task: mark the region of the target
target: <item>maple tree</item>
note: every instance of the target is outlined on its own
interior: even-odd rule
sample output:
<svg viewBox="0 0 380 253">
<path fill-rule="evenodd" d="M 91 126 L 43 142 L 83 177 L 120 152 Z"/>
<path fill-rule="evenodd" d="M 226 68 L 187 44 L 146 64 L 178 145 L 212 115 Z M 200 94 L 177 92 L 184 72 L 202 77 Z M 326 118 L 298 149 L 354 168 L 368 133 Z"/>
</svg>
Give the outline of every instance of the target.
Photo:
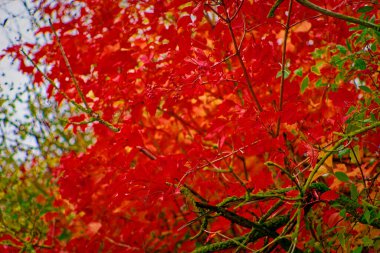
<svg viewBox="0 0 380 253">
<path fill-rule="evenodd" d="M 48 164 L 52 184 L 43 186 L 50 190 L 34 209 L 49 207 L 37 217 L 44 229 L 36 230 L 10 226 L 10 220 L 2 220 L 2 239 L 5 249 L 19 248 L 24 251 L 115 252 L 173 252 L 180 251 L 209 252 L 222 250 L 272 252 L 277 250 L 292 252 L 365 252 L 380 250 L 380 217 L 378 193 L 380 131 L 379 110 L 379 59 L 380 27 L 376 24 L 380 13 L 377 1 L 293 0 L 261 1 L 246 0 L 194 1 L 119 1 L 91 0 L 70 2 L 38 0 L 39 15 L 50 22 L 38 28 L 35 35 L 50 38 L 43 46 L 31 43 L 17 44 L 7 49 L 6 54 L 18 59 L 20 71 L 32 75 L 34 85 L 46 87 L 47 94 L 63 108 L 71 107 L 71 114 L 64 124 L 67 130 L 54 133 L 58 137 L 68 133 L 77 140 L 90 131 L 95 141 L 72 147 L 66 147 L 58 163 Z M 23 175 L 31 171 L 21 166 Z"/>
</svg>

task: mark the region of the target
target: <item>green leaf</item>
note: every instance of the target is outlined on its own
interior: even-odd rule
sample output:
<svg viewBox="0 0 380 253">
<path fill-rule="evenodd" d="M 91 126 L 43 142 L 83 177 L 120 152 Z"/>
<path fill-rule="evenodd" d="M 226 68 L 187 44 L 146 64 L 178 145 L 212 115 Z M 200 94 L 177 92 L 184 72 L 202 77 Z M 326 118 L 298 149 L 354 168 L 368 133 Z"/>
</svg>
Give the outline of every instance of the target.
<svg viewBox="0 0 380 253">
<path fill-rule="evenodd" d="M 344 247 L 345 249 L 346 240 L 343 233 L 338 233 L 337 236 L 340 243 L 343 249 Z"/>
<path fill-rule="evenodd" d="M 342 218 L 346 218 L 346 209 L 341 209 L 343 210 L 340 210 L 339 214 Z"/>
<path fill-rule="evenodd" d="M 349 30 L 350 31 L 357 31 L 361 30 L 360 26 L 352 26 L 354 27 L 350 27 Z"/>
<path fill-rule="evenodd" d="M 336 46 L 339 51 L 343 54 L 346 54 L 347 50 L 347 48 L 342 45 L 338 45 Z"/>
<path fill-rule="evenodd" d="M 297 69 L 294 71 L 294 75 L 295 74 L 299 76 L 302 77 L 303 73 L 303 68 L 301 67 Z"/>
<path fill-rule="evenodd" d="M 357 69 L 361 70 L 365 70 L 366 68 L 366 62 L 362 59 L 358 58 L 360 59 L 356 59 L 354 63 L 354 67 Z"/>
<path fill-rule="evenodd" d="M 350 189 L 351 199 L 357 201 L 359 194 L 359 193 L 355 185 L 354 184 L 350 184 Z"/>
<path fill-rule="evenodd" d="M 354 106 L 350 106 L 350 107 L 347 112 L 346 115 L 348 115 L 355 110 L 356 110 L 356 107 Z"/>
<path fill-rule="evenodd" d="M 350 43 L 348 39 L 346 39 L 346 44 L 349 51 L 352 52 L 352 48 Z"/>
<path fill-rule="evenodd" d="M 360 85 L 359 88 L 360 89 L 368 93 L 372 93 L 372 91 L 369 87 L 362 85 Z"/>
<path fill-rule="evenodd" d="M 284 73 L 284 79 L 288 78 L 290 74 L 290 71 L 289 70 L 285 70 Z"/>
<path fill-rule="evenodd" d="M 366 236 L 362 238 L 363 243 L 365 247 L 370 247 L 374 245 L 374 241 L 367 236 Z"/>
<path fill-rule="evenodd" d="M 285 79 L 288 78 L 289 74 L 290 74 L 289 70 L 286 70 L 285 68 L 284 73 L 284 77 Z M 276 77 L 277 78 L 281 77 L 282 73 L 281 69 L 280 71 L 277 72 Z"/>
<path fill-rule="evenodd" d="M 367 209 L 366 209 L 363 215 L 368 224 L 371 224 L 371 214 L 369 210 Z"/>
<path fill-rule="evenodd" d="M 349 148 L 345 148 L 345 149 L 339 151 L 338 153 L 338 157 L 341 159 L 344 155 L 348 155 L 350 153 L 350 149 Z"/>
<path fill-rule="evenodd" d="M 375 117 L 374 113 L 371 113 L 370 115 L 371 123 L 374 122 L 378 121 L 377 120 L 376 115 Z"/>
<path fill-rule="evenodd" d="M 345 182 L 349 182 L 349 178 L 345 173 L 341 172 L 337 171 L 339 172 L 335 172 L 335 173 L 336 179 L 337 177 L 340 181 Z"/>
<path fill-rule="evenodd" d="M 377 49 L 377 47 L 375 43 L 372 43 L 370 47 L 372 51 L 376 51 Z"/>
<path fill-rule="evenodd" d="M 238 89 L 237 92 L 239 98 L 241 102 L 241 105 L 244 106 L 244 100 L 243 93 L 241 89 Z"/>
<path fill-rule="evenodd" d="M 361 253 L 363 248 L 364 247 L 359 246 L 359 247 L 353 250 L 353 253 Z"/>
<path fill-rule="evenodd" d="M 320 223 L 319 222 L 316 228 L 317 235 L 320 235 L 318 236 L 322 235 L 322 228 Z"/>
<path fill-rule="evenodd" d="M 360 149 L 359 145 L 357 145 L 351 150 L 350 154 L 351 162 L 354 164 L 361 163 L 360 150 Z"/>
<path fill-rule="evenodd" d="M 311 68 L 311 72 L 315 73 L 317 75 L 321 75 L 319 68 L 316 66 L 312 66 Z"/>
<path fill-rule="evenodd" d="M 322 78 L 319 78 L 315 84 L 315 87 L 319 88 L 320 87 L 324 87 L 328 85 L 322 82 Z"/>
<path fill-rule="evenodd" d="M 335 66 L 337 66 L 339 61 L 341 60 L 341 57 L 339 55 L 336 55 L 332 56 L 332 57 L 330 61 L 331 64 Z"/>
<path fill-rule="evenodd" d="M 321 49 L 319 48 L 317 49 L 313 52 L 312 53 L 313 58 L 318 59 L 320 59 L 323 54 L 325 53 L 326 49 Z"/>
<path fill-rule="evenodd" d="M 336 84 L 338 84 L 340 83 L 340 81 L 345 79 L 345 76 L 343 71 L 341 72 L 336 75 L 335 79 L 334 79 Z M 338 86 L 336 85 L 335 91 L 336 89 L 337 91 Z"/>
<path fill-rule="evenodd" d="M 356 45 L 360 43 L 366 43 L 367 39 L 368 29 L 363 29 L 361 33 L 357 38 L 355 41 L 355 43 Z"/>
<path fill-rule="evenodd" d="M 360 13 L 365 13 L 373 10 L 373 7 L 371 6 L 364 6 L 360 8 L 359 8 L 357 12 Z"/>
<path fill-rule="evenodd" d="M 70 239 L 71 237 L 71 232 L 69 230 L 65 229 L 64 229 L 60 235 L 58 237 L 59 240 L 62 241 L 66 241 Z"/>
<path fill-rule="evenodd" d="M 302 80 L 301 87 L 301 93 L 302 95 L 308 86 L 309 84 L 309 80 L 310 81 L 308 76 L 307 76 Z"/>
</svg>

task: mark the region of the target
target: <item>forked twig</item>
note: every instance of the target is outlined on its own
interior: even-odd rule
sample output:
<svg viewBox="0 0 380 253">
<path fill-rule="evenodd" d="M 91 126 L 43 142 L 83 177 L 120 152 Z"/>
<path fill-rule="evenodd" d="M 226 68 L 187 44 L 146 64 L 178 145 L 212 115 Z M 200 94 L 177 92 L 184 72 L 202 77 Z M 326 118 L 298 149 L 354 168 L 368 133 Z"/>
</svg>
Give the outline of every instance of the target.
<svg viewBox="0 0 380 253">
<path fill-rule="evenodd" d="M 59 92 L 62 96 L 76 107 L 82 111 L 87 113 L 87 109 L 73 100 L 69 98 L 67 94 L 61 90 L 59 88 L 54 81 L 45 74 L 38 66 L 22 48 L 20 51 L 22 51 L 21 52 L 33 66 L 34 67 L 36 68 L 39 73 L 41 73 L 44 78 Z"/>
<path fill-rule="evenodd" d="M 105 239 L 109 242 L 120 247 L 126 248 L 132 250 L 138 250 L 138 248 L 134 247 L 131 246 L 123 243 L 117 242 L 112 239 L 111 238 L 106 236 Z"/>
<path fill-rule="evenodd" d="M 209 161 L 205 164 L 197 166 L 196 168 L 192 168 L 187 171 L 178 182 L 178 189 L 182 184 L 183 180 L 190 174 L 193 172 L 194 172 L 207 166 L 213 165 L 215 163 L 233 155 L 239 152 L 243 152 L 243 150 L 247 148 L 260 142 L 262 140 L 258 140 L 253 142 L 252 143 L 235 150 L 225 155 L 215 159 L 213 161 L 209 162 Z"/>
<path fill-rule="evenodd" d="M 101 118 L 100 115 L 99 115 L 95 113 L 91 111 L 93 110 L 84 107 L 80 104 L 71 99 L 65 92 L 61 90 L 58 86 L 52 79 L 48 77 L 46 73 L 44 73 L 27 53 L 22 49 L 21 48 L 21 52 L 33 66 L 34 67 L 35 67 L 38 72 L 42 74 L 42 75 L 58 92 L 60 94 L 70 103 L 72 104 L 81 111 L 85 113 L 91 117 L 90 121 L 94 122 L 95 121 L 96 121 L 104 125 L 114 132 L 118 132 L 121 130 L 109 122 Z"/>
<path fill-rule="evenodd" d="M 253 87 L 251 79 L 246 66 L 243 60 L 240 49 L 240 45 L 238 45 L 232 26 L 232 21 L 225 6 L 223 1 L 222 1 L 226 17 L 224 21 L 225 21 L 228 27 L 233 43 L 234 48 L 235 50 L 235 54 L 237 57 L 239 61 L 241 67 L 243 71 L 244 77 L 246 80 L 249 91 L 256 105 L 257 109 L 262 113 L 263 109 L 253 89 Z M 244 32 L 243 37 L 245 34 L 245 26 L 244 28 Z"/>
</svg>

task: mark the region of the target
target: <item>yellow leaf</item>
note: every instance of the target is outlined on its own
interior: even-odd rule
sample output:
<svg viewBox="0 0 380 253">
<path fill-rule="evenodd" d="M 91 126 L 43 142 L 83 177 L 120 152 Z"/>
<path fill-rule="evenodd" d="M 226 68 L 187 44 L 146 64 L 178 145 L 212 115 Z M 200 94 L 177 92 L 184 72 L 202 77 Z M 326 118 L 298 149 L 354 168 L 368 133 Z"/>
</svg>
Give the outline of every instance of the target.
<svg viewBox="0 0 380 253">
<path fill-rule="evenodd" d="M 312 26 L 310 22 L 306 21 L 302 22 L 298 25 L 294 27 L 296 28 L 292 31 L 297 32 L 307 32 L 311 29 L 311 25 Z"/>
<path fill-rule="evenodd" d="M 319 177 L 325 175 L 332 174 L 333 172 L 333 157 L 331 156 L 329 156 L 324 163 L 319 169 L 315 175 L 314 176 L 312 180 L 312 182 L 316 180 Z M 320 152 L 319 157 L 320 159 L 325 154 L 324 152 Z"/>
<path fill-rule="evenodd" d="M 318 170 L 314 176 L 313 177 L 312 182 L 313 182 L 321 176 L 328 175 L 330 172 L 327 166 L 323 165 L 318 169 Z"/>
<path fill-rule="evenodd" d="M 86 95 L 86 97 L 91 99 L 94 100 L 96 99 L 94 98 L 96 98 L 94 93 L 91 89 Z"/>
<path fill-rule="evenodd" d="M 92 236 L 94 235 L 98 232 L 102 225 L 100 222 L 90 222 L 87 226 L 86 233 L 88 236 Z"/>
<path fill-rule="evenodd" d="M 361 149 L 360 149 L 359 145 L 356 145 L 352 150 L 351 148 L 350 154 L 351 162 L 355 164 L 361 164 L 361 158 L 363 154 L 363 150 Z"/>
</svg>

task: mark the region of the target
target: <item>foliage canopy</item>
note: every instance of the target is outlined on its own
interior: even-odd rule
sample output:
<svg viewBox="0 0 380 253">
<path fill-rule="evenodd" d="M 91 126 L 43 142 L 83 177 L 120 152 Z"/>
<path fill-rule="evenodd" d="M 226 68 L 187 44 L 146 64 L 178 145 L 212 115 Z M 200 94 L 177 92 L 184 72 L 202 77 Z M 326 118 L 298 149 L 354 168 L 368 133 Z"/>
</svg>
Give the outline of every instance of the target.
<svg viewBox="0 0 380 253">
<path fill-rule="evenodd" d="M 5 161 L 0 184 L 5 201 L 1 202 L 1 241 L 4 249 L 19 248 L 23 251 L 116 252 L 209 252 L 222 250 L 272 252 L 277 250 L 292 252 L 366 252 L 380 250 L 380 215 L 378 193 L 380 131 L 379 64 L 380 30 L 378 20 L 380 14 L 378 1 L 357 2 L 330 0 L 297 0 L 257 1 L 251 0 L 187 1 L 119 1 L 91 0 L 70 2 L 38 0 L 39 14 L 46 22 L 36 30 L 36 35 L 47 38 L 46 43 L 20 43 L 9 48 L 2 56 L 11 56 L 18 61 L 20 71 L 30 75 L 34 86 L 44 87 L 49 98 L 56 102 L 59 116 L 46 118 L 56 142 L 46 137 L 43 145 L 46 154 L 54 150 L 53 143 L 62 143 L 56 155 L 10 168 L 10 161 Z M 48 109 L 35 106 L 39 112 Z"/>
</svg>

